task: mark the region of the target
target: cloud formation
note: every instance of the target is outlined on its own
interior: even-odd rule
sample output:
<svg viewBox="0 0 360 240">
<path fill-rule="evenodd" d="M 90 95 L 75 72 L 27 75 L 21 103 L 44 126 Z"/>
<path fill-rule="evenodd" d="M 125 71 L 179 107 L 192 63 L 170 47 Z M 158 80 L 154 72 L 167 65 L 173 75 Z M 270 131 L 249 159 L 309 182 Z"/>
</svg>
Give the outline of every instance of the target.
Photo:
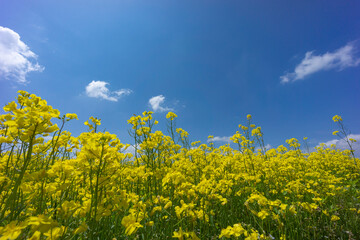
<svg viewBox="0 0 360 240">
<path fill-rule="evenodd" d="M 131 145 L 123 152 L 126 153 L 131 153 L 134 157 L 135 153 L 135 147 L 132 145 Z M 137 148 L 139 148 L 139 145 L 136 145 Z"/>
<path fill-rule="evenodd" d="M 40 72 L 44 70 L 44 67 L 40 66 L 36 61 L 37 55 L 33 52 L 30 49 L 25 43 L 21 41 L 19 34 L 12 30 L 8 28 L 0 26 L 0 79 L 2 78 L 14 81 L 20 83 L 27 83 L 26 77 L 27 73 L 36 71 Z"/>
<path fill-rule="evenodd" d="M 270 150 L 272 147 L 270 144 L 267 144 L 264 146 L 266 151 Z M 261 150 L 261 146 L 260 148 L 259 146 L 255 148 L 255 151 L 257 151 Z"/>
<path fill-rule="evenodd" d="M 206 141 L 209 142 L 224 142 L 229 143 L 231 142 L 230 137 L 231 136 L 227 136 L 219 137 L 221 136 L 216 136 L 212 138 L 210 138 Z"/>
<path fill-rule="evenodd" d="M 122 89 L 115 91 L 111 91 L 106 87 L 109 83 L 102 81 L 92 81 L 87 85 L 85 89 L 86 91 L 86 95 L 89 97 L 104 99 L 110 101 L 112 101 L 117 102 L 120 97 L 128 95 L 132 93 L 132 90 L 128 89 Z"/>
<path fill-rule="evenodd" d="M 328 52 L 322 55 L 315 55 L 312 51 L 306 52 L 305 57 L 295 68 L 294 72 L 288 73 L 280 77 L 282 83 L 287 83 L 292 82 L 303 79 L 308 76 L 317 72 L 322 71 L 334 69 L 340 71 L 346 68 L 351 67 L 357 67 L 360 63 L 360 59 L 356 55 L 357 51 L 354 41 L 338 49 L 333 52 Z"/>
<path fill-rule="evenodd" d="M 154 97 L 153 97 L 149 99 L 149 103 L 151 107 L 154 112 L 161 112 L 174 110 L 163 105 L 165 101 L 165 97 L 163 95 L 159 95 Z"/>
<path fill-rule="evenodd" d="M 338 149 L 344 150 L 349 149 L 349 147 L 346 141 L 341 139 L 332 139 L 334 140 L 330 140 L 324 143 L 327 147 L 329 147 L 333 144 L 335 144 Z M 359 157 L 360 151 L 360 134 L 349 134 L 348 137 L 350 139 L 354 139 L 358 142 L 356 142 L 352 144 L 353 150 L 355 150 L 355 152 Z M 318 146 L 320 146 L 319 144 Z"/>
</svg>

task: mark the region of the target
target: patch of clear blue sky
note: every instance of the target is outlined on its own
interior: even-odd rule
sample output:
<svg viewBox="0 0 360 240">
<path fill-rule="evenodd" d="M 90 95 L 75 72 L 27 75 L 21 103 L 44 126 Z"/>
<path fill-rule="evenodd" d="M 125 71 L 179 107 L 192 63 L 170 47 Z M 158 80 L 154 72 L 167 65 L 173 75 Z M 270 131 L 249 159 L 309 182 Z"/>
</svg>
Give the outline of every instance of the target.
<svg viewBox="0 0 360 240">
<path fill-rule="evenodd" d="M 265 133 L 265 142 L 275 146 L 285 143 L 286 138 L 308 136 L 313 145 L 332 139 L 331 132 L 335 129 L 330 117 L 336 114 L 342 115 L 347 126 L 356 134 L 360 133 L 359 119 L 360 115 L 360 67 L 348 68 L 341 71 L 334 70 L 316 73 L 303 80 L 288 84 L 280 84 L 279 77 L 287 71 L 291 72 L 304 57 L 305 53 L 312 50 L 319 54 L 333 51 L 360 37 L 360 1 L 242 1 L 235 0 L 219 1 L 208 0 L 154 1 L 51 1 L 47 0 L 31 1 L 0 1 L 0 25 L 11 29 L 20 34 L 22 40 L 39 56 L 37 61 L 46 69 L 41 73 L 31 73 L 26 78 L 31 82 L 25 86 L 0 80 L 0 101 L 2 105 L 14 99 L 17 90 L 23 89 L 40 96 L 63 113 L 76 112 L 81 120 L 69 124 L 68 129 L 76 135 L 85 130 L 84 121 L 93 116 L 102 118 L 103 128 L 118 135 L 125 142 L 129 141 L 127 119 L 146 110 L 150 110 L 148 103 L 149 98 L 161 94 L 166 97 L 166 105 L 174 108 L 179 117 L 177 126 L 189 131 L 192 140 L 201 140 L 205 142 L 208 135 L 229 136 L 236 132 L 238 124 L 244 122 L 248 113 L 253 115 L 255 123 L 260 125 Z M 85 86 L 94 79 L 109 82 L 110 91 L 125 88 L 133 89 L 134 93 L 115 102 L 85 97 Z M 154 115 L 161 123 L 165 123 L 165 113 L 158 113 Z"/>
</svg>

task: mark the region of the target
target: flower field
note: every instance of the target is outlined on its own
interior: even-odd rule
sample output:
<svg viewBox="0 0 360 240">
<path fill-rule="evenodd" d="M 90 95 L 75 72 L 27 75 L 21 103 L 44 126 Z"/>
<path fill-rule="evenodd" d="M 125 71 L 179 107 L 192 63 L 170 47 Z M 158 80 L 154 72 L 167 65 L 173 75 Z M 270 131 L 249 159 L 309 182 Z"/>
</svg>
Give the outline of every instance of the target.
<svg viewBox="0 0 360 240">
<path fill-rule="evenodd" d="M 62 117 L 59 111 L 49 106 L 44 99 L 20 90 L 17 100 L 4 106 L 5 114 L 0 116 L 0 240 L 9 239 L 255 239 L 360 239 L 360 163 L 351 150 L 343 151 L 322 146 L 311 152 L 303 151 L 297 138 L 287 140 L 286 145 L 271 149 L 265 149 L 261 128 L 253 124 L 251 116 L 247 116 L 246 123 L 231 137 L 233 149 L 229 144 L 217 147 L 212 143 L 190 142 L 187 131 L 175 127 L 176 113 L 167 113 L 168 134 L 155 130 L 157 122 L 152 116 L 152 111 L 128 119 L 130 133 L 134 141 L 128 144 L 121 142 L 116 135 L 99 131 L 100 120 L 92 117 L 85 124 L 90 129 L 76 137 L 66 130 L 66 122 L 77 120 L 76 114 L 66 114 Z M 342 123 L 341 117 L 335 115 L 334 122 Z M 132 154 L 129 148 L 135 148 Z"/>
</svg>

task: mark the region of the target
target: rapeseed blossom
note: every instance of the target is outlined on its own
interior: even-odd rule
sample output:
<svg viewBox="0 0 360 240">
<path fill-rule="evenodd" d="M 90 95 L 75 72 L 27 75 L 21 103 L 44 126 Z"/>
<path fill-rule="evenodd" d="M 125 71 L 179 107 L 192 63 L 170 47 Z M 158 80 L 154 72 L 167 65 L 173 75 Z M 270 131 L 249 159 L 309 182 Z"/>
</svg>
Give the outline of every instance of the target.
<svg viewBox="0 0 360 240">
<path fill-rule="evenodd" d="M 286 140 L 287 145 L 269 149 L 264 148 L 262 128 L 255 125 L 250 114 L 246 116 L 246 125 L 241 124 L 230 139 L 233 143 L 217 147 L 212 143 L 206 144 L 199 141 L 189 142 L 190 134 L 181 128 L 175 128 L 176 113 L 169 112 L 166 117 L 169 121 L 169 136 L 156 129 L 158 121 L 154 119 L 153 112 L 147 111 L 131 117 L 128 121 L 133 143 L 123 143 L 116 135 L 101 130 L 101 120 L 92 116 L 85 123 L 88 129 L 76 137 L 66 130 L 66 122 L 78 120 L 77 114 L 71 113 L 63 115 L 38 96 L 20 90 L 17 99 L 4 107 L 5 114 L 0 115 L 0 239 L 178 239 L 302 239 L 347 238 L 360 235 L 359 220 L 360 189 L 357 183 L 360 176 L 360 170 L 350 150 L 341 150 L 323 145 L 304 154 L 300 142 L 294 138 Z M 335 115 L 333 121 L 343 124 L 342 117 Z M 346 136 L 341 129 L 333 135 Z M 134 147 L 134 152 L 126 151 L 130 145 Z M 357 141 L 349 137 L 349 144 Z"/>
<path fill-rule="evenodd" d="M 333 116 L 332 120 L 335 122 L 339 122 L 340 121 L 341 123 L 342 119 L 341 116 L 337 115 Z"/>
</svg>

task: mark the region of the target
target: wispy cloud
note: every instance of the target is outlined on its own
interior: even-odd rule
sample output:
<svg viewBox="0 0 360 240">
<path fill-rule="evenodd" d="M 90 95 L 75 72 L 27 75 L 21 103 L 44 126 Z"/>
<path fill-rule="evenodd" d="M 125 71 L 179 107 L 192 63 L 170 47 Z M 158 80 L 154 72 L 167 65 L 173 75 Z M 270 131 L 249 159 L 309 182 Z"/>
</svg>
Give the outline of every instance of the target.
<svg viewBox="0 0 360 240">
<path fill-rule="evenodd" d="M 135 153 L 135 147 L 132 145 L 131 145 L 123 152 L 126 153 L 131 153 L 134 157 Z M 139 145 L 136 145 L 137 148 L 140 148 Z"/>
<path fill-rule="evenodd" d="M 172 111 L 174 109 L 165 106 L 163 105 L 165 101 L 165 97 L 162 95 L 157 95 L 159 96 L 155 96 L 149 99 L 149 103 L 153 111 L 156 112 Z"/>
<path fill-rule="evenodd" d="M 267 144 L 264 146 L 266 151 L 270 150 L 272 147 L 270 144 Z M 261 147 L 257 146 L 259 147 L 256 147 L 255 151 L 256 149 L 256 151 L 261 150 Z"/>
<path fill-rule="evenodd" d="M 358 66 L 360 63 L 360 58 L 356 57 L 357 49 L 354 42 L 352 42 L 332 52 L 328 52 L 322 55 L 315 55 L 313 51 L 310 51 L 305 54 L 305 58 L 295 68 L 294 72 L 287 73 L 280 77 L 282 83 L 287 83 L 292 82 L 303 79 L 308 76 L 317 72 L 322 71 L 334 69 L 340 71 L 346 68 Z"/>
<path fill-rule="evenodd" d="M 40 72 L 44 70 L 44 67 L 40 66 L 36 61 L 37 55 L 33 52 L 30 49 L 25 43 L 21 41 L 19 34 L 12 30 L 8 28 L 0 26 L 0 79 L 2 78 L 14 81 L 20 83 L 27 83 L 26 77 L 27 73 L 36 71 Z"/>
<path fill-rule="evenodd" d="M 132 93 L 132 90 L 128 89 L 121 89 L 114 92 L 118 97 L 126 96 Z"/>
<path fill-rule="evenodd" d="M 337 148 L 343 150 L 349 149 L 349 147 L 346 141 L 341 139 L 333 139 L 323 143 L 328 147 L 329 147 L 333 144 L 336 145 Z M 360 152 L 360 134 L 349 134 L 348 137 L 349 139 L 353 139 L 357 141 L 356 142 L 352 144 L 353 150 L 355 150 L 355 154 L 356 152 L 358 156 Z M 321 144 L 317 145 L 320 146 L 320 145 Z"/>
<path fill-rule="evenodd" d="M 229 143 L 231 142 L 230 137 L 232 136 L 225 136 L 219 137 L 221 136 L 215 136 L 215 137 L 207 139 L 207 142 L 224 142 Z"/>
<path fill-rule="evenodd" d="M 104 99 L 110 101 L 112 101 L 117 102 L 120 97 L 128 95 L 132 93 L 132 90 L 128 89 L 122 89 L 115 91 L 110 91 L 106 86 L 110 84 L 109 83 L 102 81 L 92 81 L 85 87 L 86 93 L 87 96 L 90 97 Z"/>
</svg>

